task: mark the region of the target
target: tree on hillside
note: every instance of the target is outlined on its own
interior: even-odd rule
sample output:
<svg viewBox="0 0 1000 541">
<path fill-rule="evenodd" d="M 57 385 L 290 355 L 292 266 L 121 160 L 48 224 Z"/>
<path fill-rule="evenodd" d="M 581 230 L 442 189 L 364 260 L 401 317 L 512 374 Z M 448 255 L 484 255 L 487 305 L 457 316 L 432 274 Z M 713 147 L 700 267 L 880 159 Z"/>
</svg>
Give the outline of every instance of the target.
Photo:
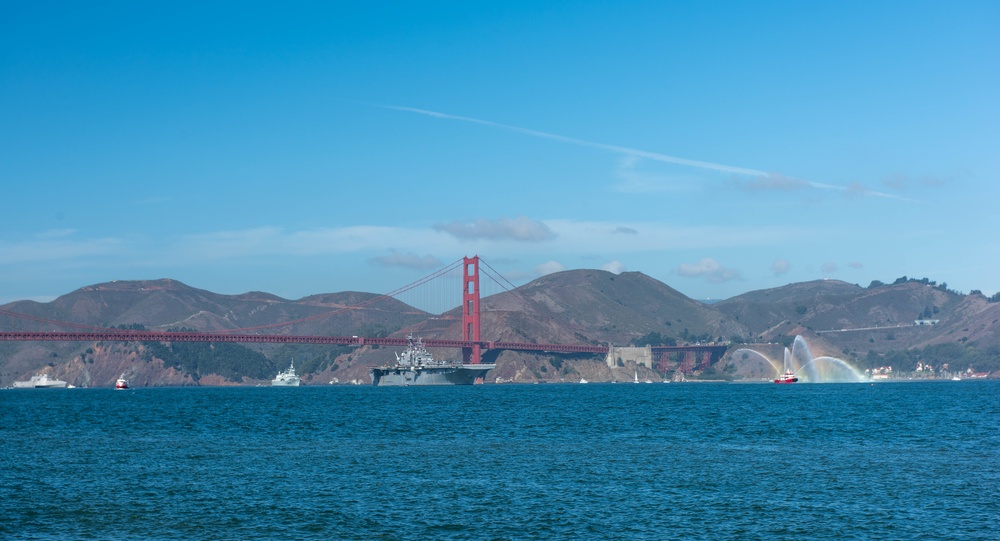
<svg viewBox="0 0 1000 541">
<path fill-rule="evenodd" d="M 640 338 L 634 339 L 631 341 L 631 345 L 638 347 L 644 347 L 648 345 L 653 346 L 676 346 L 676 340 L 667 336 L 663 336 L 658 332 L 653 332 L 647 333 L 647 334 Z"/>
</svg>

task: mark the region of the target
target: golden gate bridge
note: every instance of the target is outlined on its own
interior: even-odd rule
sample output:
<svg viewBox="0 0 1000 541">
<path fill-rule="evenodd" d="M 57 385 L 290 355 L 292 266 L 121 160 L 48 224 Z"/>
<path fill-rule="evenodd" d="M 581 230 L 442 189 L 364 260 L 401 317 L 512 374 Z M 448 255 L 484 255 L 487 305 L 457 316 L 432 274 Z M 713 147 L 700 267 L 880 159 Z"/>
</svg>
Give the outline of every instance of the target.
<svg viewBox="0 0 1000 541">
<path fill-rule="evenodd" d="M 462 336 L 458 339 L 423 339 L 424 346 L 431 348 L 458 348 L 462 350 L 464 363 L 480 364 L 484 351 L 517 351 L 533 353 L 608 355 L 611 345 L 555 344 L 482 340 L 480 263 L 493 272 L 484 272 L 499 286 L 516 295 L 516 288 L 477 256 L 463 258 L 403 287 L 352 306 L 279 323 L 208 332 L 137 330 L 94 326 L 62 321 L 0 309 L 0 341 L 98 341 L 143 342 L 287 343 L 350 346 L 407 346 L 407 337 L 380 337 L 268 334 L 263 331 L 326 318 L 351 310 L 361 309 L 388 298 L 397 298 L 461 268 L 462 288 L 461 321 Z M 720 359 L 727 349 L 725 345 L 698 344 L 677 346 L 650 346 L 655 360 L 678 355 L 684 359 L 683 367 L 705 366 Z"/>
</svg>

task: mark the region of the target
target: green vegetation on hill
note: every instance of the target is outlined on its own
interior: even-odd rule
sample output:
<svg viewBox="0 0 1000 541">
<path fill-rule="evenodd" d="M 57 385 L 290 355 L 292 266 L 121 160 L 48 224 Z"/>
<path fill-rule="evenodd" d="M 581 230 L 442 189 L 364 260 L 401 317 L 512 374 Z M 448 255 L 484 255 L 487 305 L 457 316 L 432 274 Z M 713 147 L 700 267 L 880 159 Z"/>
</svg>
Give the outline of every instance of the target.
<svg viewBox="0 0 1000 541">
<path fill-rule="evenodd" d="M 272 356 L 274 363 L 281 367 L 286 367 L 294 361 L 296 372 L 300 375 L 318 373 L 328 369 L 335 373 L 339 367 L 336 363 L 336 359 L 341 355 L 352 351 L 357 348 L 350 346 L 336 346 L 301 344 L 287 344 L 280 347 Z"/>
<path fill-rule="evenodd" d="M 146 345 L 147 355 L 161 359 L 166 367 L 171 367 L 188 374 L 197 382 L 205 374 L 217 374 L 231 381 L 240 382 L 246 377 L 253 379 L 265 379 L 273 377 L 275 373 L 275 365 L 264 355 L 241 345 L 228 343 L 174 342 L 167 343 L 159 342 L 151 342 Z M 179 332 L 196 332 L 191 329 L 170 329 Z M 132 325 L 133 330 L 143 330 L 141 325 Z"/>
<path fill-rule="evenodd" d="M 911 278 L 906 276 L 902 276 L 894 281 L 892 285 L 898 285 L 908 283 L 917 283 L 931 286 L 943 292 L 951 293 L 957 295 L 962 295 L 960 292 L 948 289 L 947 284 L 943 282 L 939 286 L 936 281 L 935 281 L 925 277 L 921 279 Z M 878 280 L 873 280 L 868 287 L 869 289 L 886 286 L 886 284 Z"/>
<path fill-rule="evenodd" d="M 678 341 L 668 336 L 663 336 L 658 332 L 653 331 L 640 338 L 634 339 L 631 341 L 631 345 L 636 347 L 655 346 L 676 346 Z"/>
<path fill-rule="evenodd" d="M 993 348 L 985 350 L 956 343 L 947 343 L 930 346 L 921 349 L 893 350 L 881 355 L 870 351 L 866 357 L 860 361 L 864 364 L 860 368 L 865 369 L 883 366 L 891 366 L 896 370 L 905 372 L 914 371 L 919 363 L 930 364 L 936 369 L 941 369 L 942 365 L 948 363 L 950 372 L 963 371 L 971 367 L 978 372 L 989 372 L 1000 370 L 1000 350 Z"/>
<path fill-rule="evenodd" d="M 237 344 L 221 343 L 174 342 L 170 343 L 152 342 L 147 344 L 146 349 L 151 356 L 162 359 L 165 367 L 172 367 L 189 374 L 197 381 L 204 374 L 218 374 L 231 381 L 240 382 L 245 377 L 253 379 L 269 379 L 276 373 L 274 364 L 262 354 Z"/>
</svg>

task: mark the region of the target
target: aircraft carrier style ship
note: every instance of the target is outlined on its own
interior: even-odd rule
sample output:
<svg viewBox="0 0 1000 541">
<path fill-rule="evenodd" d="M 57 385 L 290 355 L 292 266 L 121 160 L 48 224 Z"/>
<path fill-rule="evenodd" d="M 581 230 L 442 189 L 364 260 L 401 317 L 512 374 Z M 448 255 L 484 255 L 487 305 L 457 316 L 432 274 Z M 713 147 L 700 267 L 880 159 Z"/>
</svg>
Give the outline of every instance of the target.
<svg viewBox="0 0 1000 541">
<path fill-rule="evenodd" d="M 443 361 L 436 361 L 424 347 L 421 339 L 409 335 L 407 349 L 401 354 L 396 353 L 397 363 L 391 366 L 372 367 L 369 372 L 374 386 L 442 385 L 470 385 L 481 382 L 489 370 L 495 368 L 496 364 L 466 364 Z"/>
</svg>

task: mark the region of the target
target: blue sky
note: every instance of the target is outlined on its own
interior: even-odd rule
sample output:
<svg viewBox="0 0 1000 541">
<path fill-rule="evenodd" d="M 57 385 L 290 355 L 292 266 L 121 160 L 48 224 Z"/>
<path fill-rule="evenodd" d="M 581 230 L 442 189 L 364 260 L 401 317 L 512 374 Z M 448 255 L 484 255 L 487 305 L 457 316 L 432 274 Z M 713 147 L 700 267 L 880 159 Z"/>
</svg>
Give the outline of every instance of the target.
<svg viewBox="0 0 1000 541">
<path fill-rule="evenodd" d="M 0 11 L 0 301 L 47 300 L 86 285 L 112 280 L 170 278 L 224 294 L 263 290 L 288 298 L 345 290 L 388 293 L 464 256 L 477 254 L 516 285 L 556 270 L 587 268 L 643 272 L 696 299 L 721 298 L 795 282 L 827 278 L 861 284 L 924 276 L 962 292 L 1000 290 L 1000 212 L 1000 30 L 998 2 L 432 2 L 273 3 L 245 2 L 170 2 L 4 3 Z"/>
</svg>

